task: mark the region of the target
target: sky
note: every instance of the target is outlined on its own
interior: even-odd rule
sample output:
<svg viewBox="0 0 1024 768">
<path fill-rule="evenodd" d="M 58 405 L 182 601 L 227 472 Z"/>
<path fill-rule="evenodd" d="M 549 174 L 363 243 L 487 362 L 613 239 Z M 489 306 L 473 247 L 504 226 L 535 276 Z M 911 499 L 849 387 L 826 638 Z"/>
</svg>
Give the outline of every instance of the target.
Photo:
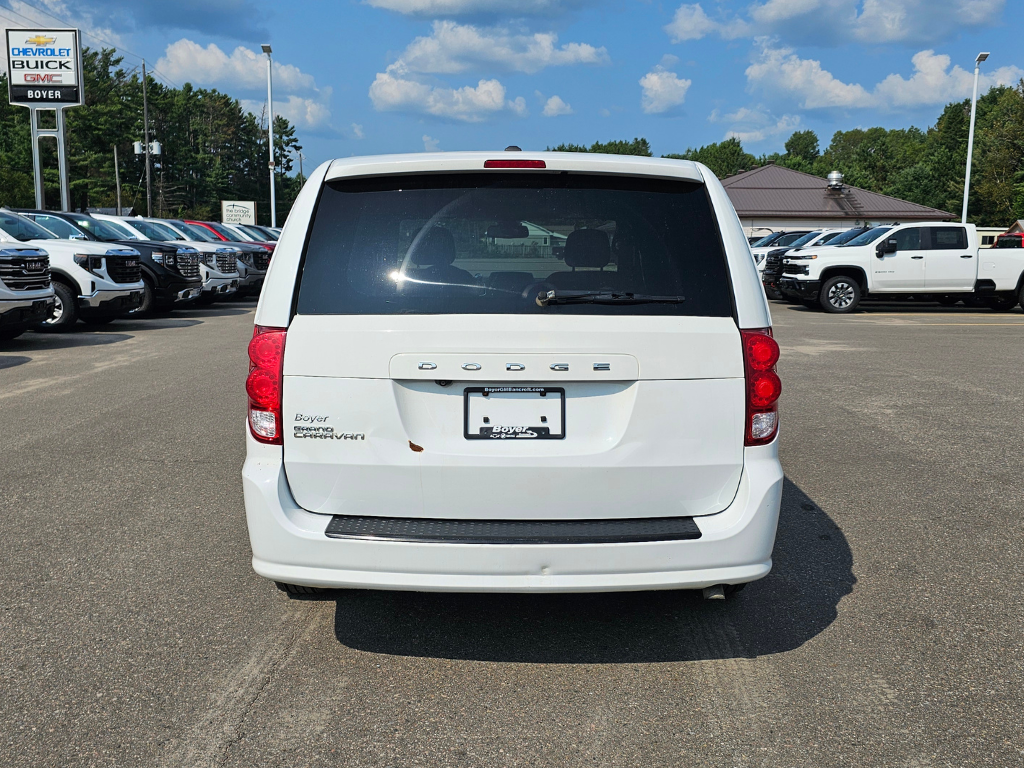
<svg viewBox="0 0 1024 768">
<path fill-rule="evenodd" d="M 644 0 L 295 0 L 135 0 L 130 5 L 99 0 L 0 0 L 0 27 L 78 26 L 88 46 L 117 46 L 131 68 L 143 57 L 165 83 L 222 89 L 258 115 L 266 103 L 266 61 L 259 44 L 273 45 L 275 110 L 296 124 L 306 170 L 332 157 L 441 150 L 525 148 L 647 137 L 656 155 L 677 152 L 735 136 L 753 153 L 780 151 L 793 130 L 815 130 L 824 149 L 834 131 L 871 127 L 929 127 L 947 102 L 971 97 L 976 53 L 992 52 L 982 67 L 981 92 L 996 84 L 1016 84 L 1024 75 L 1024 0 L 703 0 L 699 3 Z"/>
</svg>

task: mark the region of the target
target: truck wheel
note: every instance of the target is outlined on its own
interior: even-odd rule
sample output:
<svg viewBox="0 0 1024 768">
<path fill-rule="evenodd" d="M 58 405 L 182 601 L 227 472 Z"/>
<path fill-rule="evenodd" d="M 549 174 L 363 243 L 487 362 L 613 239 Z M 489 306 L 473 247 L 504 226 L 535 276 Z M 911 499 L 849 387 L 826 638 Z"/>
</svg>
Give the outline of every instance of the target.
<svg viewBox="0 0 1024 768">
<path fill-rule="evenodd" d="M 325 588 L 304 586 L 300 585 L 289 584 L 281 582 L 275 582 L 278 589 L 292 595 L 304 595 L 308 596 L 323 595 L 333 591 Z"/>
<path fill-rule="evenodd" d="M 41 323 L 38 329 L 47 331 L 60 332 L 69 330 L 78 321 L 78 312 L 75 295 L 71 289 L 61 282 L 54 281 L 53 286 L 55 294 L 55 304 L 51 317 Z"/>
<path fill-rule="evenodd" d="M 819 298 L 820 304 L 825 311 L 831 313 L 849 313 L 854 311 L 859 304 L 861 293 L 859 286 L 855 279 L 844 275 L 828 278 L 822 286 Z"/>
<path fill-rule="evenodd" d="M 149 316 L 154 311 L 155 296 L 152 284 L 148 278 L 143 277 L 144 286 L 142 302 L 139 307 L 130 311 L 127 315 L 136 317 L 143 316 Z"/>
<path fill-rule="evenodd" d="M 1007 312 L 1013 310 L 1017 305 L 1018 301 L 1017 296 L 998 296 L 992 297 L 986 300 L 986 305 L 993 310 L 999 312 Z"/>
</svg>

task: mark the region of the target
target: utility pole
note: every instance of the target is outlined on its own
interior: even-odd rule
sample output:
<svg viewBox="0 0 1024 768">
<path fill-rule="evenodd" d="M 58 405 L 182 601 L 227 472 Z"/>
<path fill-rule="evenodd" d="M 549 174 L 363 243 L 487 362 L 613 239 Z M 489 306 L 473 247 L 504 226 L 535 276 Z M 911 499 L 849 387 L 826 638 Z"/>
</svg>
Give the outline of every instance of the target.
<svg viewBox="0 0 1024 768">
<path fill-rule="evenodd" d="M 303 169 L 303 164 L 304 156 L 301 150 L 298 154 L 300 165 L 300 176 L 303 180 L 305 179 Z"/>
<path fill-rule="evenodd" d="M 146 171 L 147 213 L 148 218 L 152 216 L 151 162 L 149 132 L 148 113 L 147 79 L 145 59 L 142 63 L 143 94 L 144 106 L 144 139 Z"/>
<path fill-rule="evenodd" d="M 121 185 L 120 181 L 118 157 L 117 144 L 113 146 L 114 155 L 115 173 L 116 195 L 117 215 L 122 216 L 122 206 Z"/>
</svg>

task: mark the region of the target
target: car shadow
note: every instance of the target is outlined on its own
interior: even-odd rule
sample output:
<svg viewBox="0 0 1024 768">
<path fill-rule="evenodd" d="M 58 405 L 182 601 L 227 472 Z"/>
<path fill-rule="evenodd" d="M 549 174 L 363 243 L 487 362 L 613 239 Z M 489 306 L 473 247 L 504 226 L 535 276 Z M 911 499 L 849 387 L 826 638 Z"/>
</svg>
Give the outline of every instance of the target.
<svg viewBox="0 0 1024 768">
<path fill-rule="evenodd" d="M 958 304 L 951 306 L 944 306 L 936 302 L 890 301 L 865 299 L 852 314 L 891 313 L 903 312 L 917 314 L 928 314 L 945 315 L 949 314 L 974 315 L 979 313 L 995 317 L 1002 315 L 1021 314 L 1022 309 L 1019 305 L 1011 310 L 1004 312 L 997 312 L 985 306 L 975 307 Z M 812 313 L 825 314 L 824 310 L 817 306 L 810 307 L 802 304 L 793 304 L 783 300 L 771 300 L 772 308 L 778 308 L 801 313 Z"/>
<path fill-rule="evenodd" d="M 81 330 L 72 330 L 68 332 L 57 333 L 43 332 L 30 332 L 5 343 L 5 351 L 27 352 L 113 344 L 133 338 L 133 336 L 123 333 L 90 330 L 81 325 Z"/>
<path fill-rule="evenodd" d="M 350 648 L 380 654 L 497 662 L 582 664 L 659 662 L 753 657 L 793 650 L 819 634 L 836 619 L 839 602 L 855 585 L 851 548 L 839 527 L 792 482 L 786 479 L 772 574 L 723 601 L 705 601 L 699 591 L 669 591 L 550 595 L 427 593 L 351 590 L 330 593 L 336 602 L 335 633 L 338 642 Z"/>
<path fill-rule="evenodd" d="M 212 305 L 210 306 L 202 306 L 177 308 L 173 310 L 175 314 L 183 317 L 194 318 L 233 316 L 248 314 L 252 313 L 255 308 L 255 305 L 249 307 L 239 306 L 224 306 Z"/>
<path fill-rule="evenodd" d="M 25 356 L 14 356 L 0 355 L 0 370 L 8 368 L 12 368 L 25 363 L 30 362 L 32 358 Z"/>
<path fill-rule="evenodd" d="M 201 319 L 178 317 L 163 315 L 155 315 L 148 317 L 132 317 L 115 320 L 109 327 L 115 330 L 134 332 L 159 329 L 192 327 L 203 323 Z"/>
</svg>

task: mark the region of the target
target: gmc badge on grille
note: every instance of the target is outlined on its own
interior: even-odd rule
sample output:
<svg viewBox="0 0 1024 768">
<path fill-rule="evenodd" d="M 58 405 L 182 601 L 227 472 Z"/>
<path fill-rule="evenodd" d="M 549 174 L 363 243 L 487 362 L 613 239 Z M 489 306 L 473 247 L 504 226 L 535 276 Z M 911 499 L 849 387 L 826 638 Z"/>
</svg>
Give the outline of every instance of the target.
<svg viewBox="0 0 1024 768">
<path fill-rule="evenodd" d="M 138 264 L 137 260 L 126 260 L 124 263 L 125 266 L 130 267 L 134 267 Z"/>
<path fill-rule="evenodd" d="M 25 263 L 25 269 L 28 271 L 39 271 L 44 269 L 44 263 L 40 261 L 29 261 Z"/>
</svg>

